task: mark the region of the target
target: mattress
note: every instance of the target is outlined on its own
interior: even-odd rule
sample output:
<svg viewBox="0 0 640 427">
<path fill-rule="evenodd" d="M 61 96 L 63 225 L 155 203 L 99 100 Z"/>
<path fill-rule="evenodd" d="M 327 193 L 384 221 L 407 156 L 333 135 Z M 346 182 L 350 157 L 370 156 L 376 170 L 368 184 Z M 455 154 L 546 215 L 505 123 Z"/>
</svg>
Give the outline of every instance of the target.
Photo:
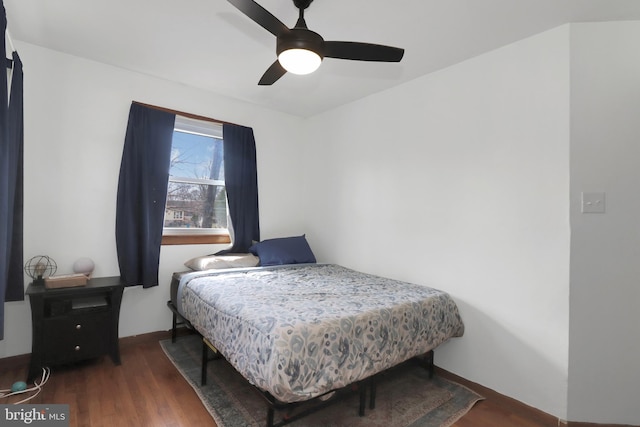
<svg viewBox="0 0 640 427">
<path fill-rule="evenodd" d="M 370 275 L 331 264 L 304 264 L 201 272 L 186 274 L 181 277 L 176 299 L 178 310 L 249 382 L 282 402 L 304 401 L 364 379 L 415 356 L 428 352 L 453 337 L 463 336 L 464 326 L 454 300 L 445 292 L 428 287 Z"/>
</svg>

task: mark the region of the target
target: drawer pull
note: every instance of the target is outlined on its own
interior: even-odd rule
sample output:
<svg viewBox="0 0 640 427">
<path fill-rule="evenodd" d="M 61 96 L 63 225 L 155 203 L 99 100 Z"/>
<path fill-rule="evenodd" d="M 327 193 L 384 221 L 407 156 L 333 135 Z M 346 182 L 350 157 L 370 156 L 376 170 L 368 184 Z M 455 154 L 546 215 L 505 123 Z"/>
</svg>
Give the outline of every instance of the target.
<svg viewBox="0 0 640 427">
<path fill-rule="evenodd" d="M 75 328 L 78 330 L 79 330 L 83 327 L 82 326 L 81 324 L 77 324 Z"/>
<path fill-rule="evenodd" d="M 75 346 L 75 351 L 79 351 L 80 350 L 80 346 Z"/>
</svg>

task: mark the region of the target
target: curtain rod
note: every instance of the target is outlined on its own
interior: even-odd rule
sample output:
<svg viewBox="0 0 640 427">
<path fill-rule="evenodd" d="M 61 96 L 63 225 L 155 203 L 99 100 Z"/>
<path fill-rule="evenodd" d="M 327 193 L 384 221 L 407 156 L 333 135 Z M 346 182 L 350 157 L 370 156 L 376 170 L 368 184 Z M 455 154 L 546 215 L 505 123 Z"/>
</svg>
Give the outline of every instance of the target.
<svg viewBox="0 0 640 427">
<path fill-rule="evenodd" d="M 245 126 L 239 125 L 235 123 L 220 120 L 208 117 L 197 115 L 176 110 L 144 103 L 136 101 L 133 101 L 133 103 L 150 108 L 171 113 L 182 116 L 198 120 L 207 121 L 222 124 L 228 124 L 238 126 Z"/>
</svg>

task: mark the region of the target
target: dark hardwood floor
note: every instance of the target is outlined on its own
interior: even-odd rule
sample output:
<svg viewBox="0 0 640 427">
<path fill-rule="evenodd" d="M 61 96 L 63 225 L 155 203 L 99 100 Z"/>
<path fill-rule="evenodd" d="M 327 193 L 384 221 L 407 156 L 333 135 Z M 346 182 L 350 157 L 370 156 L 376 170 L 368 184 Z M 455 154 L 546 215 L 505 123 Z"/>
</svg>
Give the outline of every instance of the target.
<svg viewBox="0 0 640 427">
<path fill-rule="evenodd" d="M 70 426 L 140 427 L 155 426 L 189 427 L 196 426 L 215 426 L 214 422 L 194 391 L 166 357 L 157 341 L 171 336 L 163 332 L 122 339 L 120 345 L 122 365 L 116 367 L 108 356 L 69 367 L 56 368 L 39 395 L 28 402 L 38 404 L 49 404 L 62 403 L 70 405 Z M 467 415 L 456 423 L 454 427 L 557 427 L 557 419 L 490 390 L 438 369 L 438 374 L 457 381 L 482 394 L 487 399 L 476 404 Z M 0 359 L 0 389 L 8 389 L 15 381 L 24 381 L 29 360 L 27 356 Z M 0 403 L 14 403 L 25 396 L 0 399 Z"/>
</svg>

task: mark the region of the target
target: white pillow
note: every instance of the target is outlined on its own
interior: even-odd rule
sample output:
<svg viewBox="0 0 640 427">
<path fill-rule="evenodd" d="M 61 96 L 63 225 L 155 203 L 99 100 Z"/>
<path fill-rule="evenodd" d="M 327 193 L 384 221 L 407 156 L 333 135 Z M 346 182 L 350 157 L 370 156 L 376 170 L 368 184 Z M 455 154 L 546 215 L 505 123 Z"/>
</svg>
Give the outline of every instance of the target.
<svg viewBox="0 0 640 427">
<path fill-rule="evenodd" d="M 202 256 L 191 259 L 185 262 L 184 265 L 193 270 L 223 269 L 225 268 L 254 267 L 259 265 L 259 258 L 253 254 L 237 253 L 238 254 L 214 255 Z"/>
</svg>

